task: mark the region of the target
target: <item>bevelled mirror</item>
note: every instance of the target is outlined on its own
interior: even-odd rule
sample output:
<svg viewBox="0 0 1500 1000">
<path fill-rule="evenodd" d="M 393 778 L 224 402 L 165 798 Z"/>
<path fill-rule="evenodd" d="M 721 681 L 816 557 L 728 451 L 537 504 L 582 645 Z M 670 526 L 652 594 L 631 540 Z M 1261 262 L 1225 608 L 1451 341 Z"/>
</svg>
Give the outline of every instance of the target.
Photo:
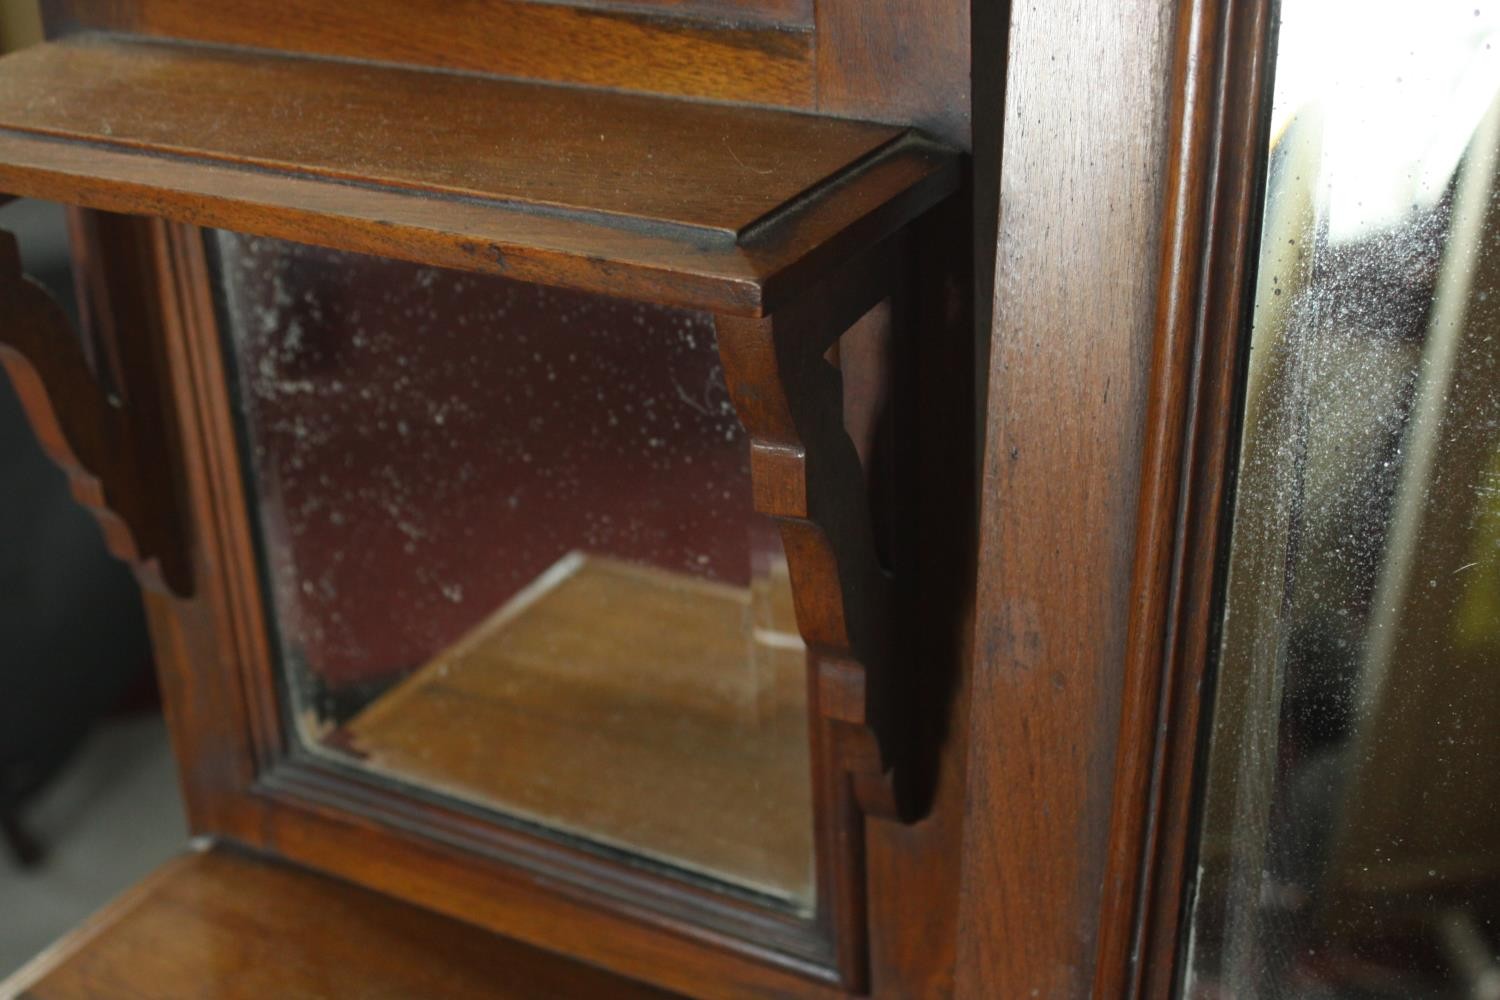
<svg viewBox="0 0 1500 1000">
<path fill-rule="evenodd" d="M 1259 267 L 1245 385 L 1236 500 L 1201 809 L 1182 995 L 1192 998 L 1472 998 L 1500 996 L 1500 209 L 1500 6 L 1487 2 L 1411 4 L 1282 0 Z"/>
<path fill-rule="evenodd" d="M 787 563 L 775 523 L 752 509 L 748 440 L 729 398 L 709 316 L 224 232 L 206 235 L 237 413 L 284 709 L 299 751 L 479 813 L 805 916 L 815 908 L 814 835 L 805 651 L 794 617 Z"/>
</svg>

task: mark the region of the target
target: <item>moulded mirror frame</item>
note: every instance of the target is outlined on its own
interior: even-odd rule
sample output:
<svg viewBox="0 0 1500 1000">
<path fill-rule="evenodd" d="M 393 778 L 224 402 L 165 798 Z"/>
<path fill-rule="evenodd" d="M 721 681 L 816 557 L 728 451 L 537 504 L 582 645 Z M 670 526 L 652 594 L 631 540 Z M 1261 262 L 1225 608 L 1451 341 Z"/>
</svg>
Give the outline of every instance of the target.
<svg viewBox="0 0 1500 1000">
<path fill-rule="evenodd" d="M 849 768 L 880 767 L 878 752 L 863 732 L 862 676 L 838 649 L 848 643 L 844 602 L 799 597 L 799 625 L 811 649 L 809 683 L 813 705 L 818 905 L 811 919 L 662 873 L 410 790 L 300 749 L 282 710 L 255 550 L 245 473 L 201 230 L 189 225 L 80 211 L 81 255 L 98 266 L 115 317 L 149 354 L 122 372 L 120 412 L 111 421 L 151 426 L 172 452 L 169 462 L 102 481 L 92 475 L 98 454 L 62 456 L 107 526 L 122 496 L 170 489 L 187 512 L 187 538 L 173 538 L 172 506 L 135 510 L 118 526 L 119 551 L 139 568 L 158 651 L 192 825 L 196 832 L 225 836 L 515 936 L 629 971 L 656 948 L 699 956 L 678 968 L 702 990 L 697 968 L 711 967 L 735 981 L 862 990 L 867 966 L 864 906 L 863 811 L 888 808 L 883 782 L 854 777 Z M 773 436 L 755 435 L 757 507 L 781 505 L 823 519 L 830 511 L 806 513 L 797 494 L 764 494 L 770 482 L 802 467 L 799 426 L 842 442 L 842 455 L 832 466 L 814 465 L 814 478 L 844 477 L 862 516 L 845 519 L 833 549 L 815 521 L 790 520 L 789 554 L 804 586 L 840 587 L 838 553 L 863 544 L 864 579 L 883 578 L 870 537 L 868 499 L 828 352 L 839 334 L 900 286 L 909 263 L 900 240 L 873 254 L 867 274 L 820 297 L 805 318 L 717 322 L 735 387 L 743 391 L 760 365 L 772 381 L 738 404 L 772 409 L 749 416 Z M 800 366 L 826 390 L 820 416 L 794 425 L 779 397 L 777 365 L 758 354 L 778 322 L 789 323 L 797 340 L 779 364 Z M 93 399 L 99 391 L 80 362 L 42 374 L 45 385 L 76 383 L 73 395 Z M 59 437 L 64 453 L 93 414 L 56 408 L 39 385 L 33 413 L 82 419 Z M 876 656 L 896 656 L 896 642 L 860 643 Z M 34 350 L 6 356 L 24 377 Z M 121 289 L 151 288 L 122 310 Z"/>
</svg>

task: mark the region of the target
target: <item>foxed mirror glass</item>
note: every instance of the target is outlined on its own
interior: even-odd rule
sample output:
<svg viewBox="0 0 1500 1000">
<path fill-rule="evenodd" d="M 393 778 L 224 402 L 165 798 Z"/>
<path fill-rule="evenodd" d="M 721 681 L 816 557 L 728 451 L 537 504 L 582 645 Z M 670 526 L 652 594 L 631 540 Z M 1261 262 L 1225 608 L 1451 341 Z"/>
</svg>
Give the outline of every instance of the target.
<svg viewBox="0 0 1500 1000">
<path fill-rule="evenodd" d="M 775 524 L 752 510 L 748 441 L 731 405 L 709 316 L 225 232 L 207 235 L 286 705 L 303 750 L 512 822 L 805 914 L 814 909 L 814 849 L 805 652 L 794 618 L 787 564 Z"/>
<path fill-rule="evenodd" d="M 1225 603 L 1206 758 L 1182 995 L 1192 998 L 1500 998 L 1500 5 L 1484 0 L 1421 4 L 1343 0 L 1282 0 L 1275 69 L 1274 104 Z"/>
</svg>

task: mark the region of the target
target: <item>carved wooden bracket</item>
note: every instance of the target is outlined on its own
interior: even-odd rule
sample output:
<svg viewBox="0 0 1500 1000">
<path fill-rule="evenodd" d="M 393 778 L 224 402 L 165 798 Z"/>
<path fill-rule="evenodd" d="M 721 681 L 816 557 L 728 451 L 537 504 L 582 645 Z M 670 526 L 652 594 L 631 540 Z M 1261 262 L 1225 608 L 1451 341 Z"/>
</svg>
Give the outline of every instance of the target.
<svg viewBox="0 0 1500 1000">
<path fill-rule="evenodd" d="M 61 306 L 44 288 L 24 274 L 15 235 L 0 230 L 0 360 L 14 384 L 22 406 L 45 452 L 65 471 L 74 497 L 97 518 L 110 553 L 134 566 L 142 582 L 184 596 L 192 591 L 191 567 L 178 513 L 178 494 L 170 465 L 159 370 L 139 353 L 146 345 L 133 345 L 123 353 L 120 392 L 109 392 L 96 378 Z"/>
<path fill-rule="evenodd" d="M 906 663 L 901 662 L 900 610 L 892 577 L 880 564 L 861 461 L 844 423 L 842 378 L 827 356 L 839 337 L 872 308 L 897 293 L 903 278 L 898 241 L 893 239 L 765 319 L 716 318 L 720 350 L 733 403 L 751 436 L 751 471 L 756 509 L 778 520 L 788 561 L 799 629 L 812 655 L 814 718 L 825 727 L 824 752 L 848 778 L 860 809 L 866 814 L 908 822 L 919 818 L 921 776 L 910 773 L 910 713 L 903 711 Z"/>
</svg>

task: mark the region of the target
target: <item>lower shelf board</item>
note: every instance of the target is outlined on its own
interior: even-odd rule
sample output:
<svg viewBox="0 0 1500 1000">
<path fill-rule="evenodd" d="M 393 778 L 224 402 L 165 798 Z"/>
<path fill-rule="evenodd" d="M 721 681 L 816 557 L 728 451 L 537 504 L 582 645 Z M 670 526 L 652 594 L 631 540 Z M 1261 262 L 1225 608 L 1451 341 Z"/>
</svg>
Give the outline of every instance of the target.
<svg viewBox="0 0 1500 1000">
<path fill-rule="evenodd" d="M 221 845 L 178 858 L 149 876 L 0 985 L 3 1000 L 97 1000 L 102 997 L 141 1000 L 262 1000 L 267 997 L 372 1000 L 423 997 L 500 1000 L 610 997 L 625 1000 L 664 1000 L 672 995 L 525 946 L 331 878 Z"/>
</svg>

